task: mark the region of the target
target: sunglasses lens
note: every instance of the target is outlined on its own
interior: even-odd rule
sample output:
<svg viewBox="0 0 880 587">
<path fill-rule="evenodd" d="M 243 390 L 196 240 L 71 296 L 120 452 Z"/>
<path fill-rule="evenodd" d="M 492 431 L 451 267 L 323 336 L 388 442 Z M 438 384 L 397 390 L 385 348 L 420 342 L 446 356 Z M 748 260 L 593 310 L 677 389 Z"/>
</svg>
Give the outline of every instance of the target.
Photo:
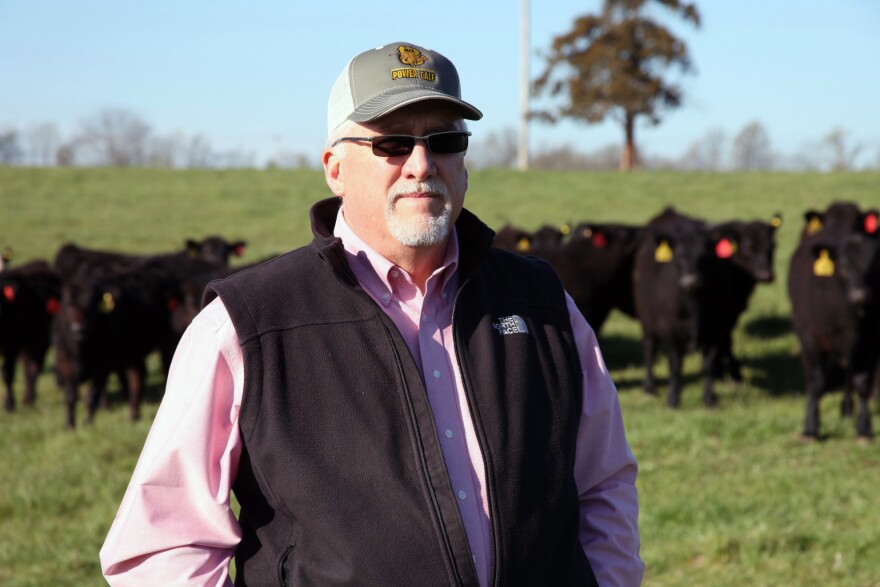
<svg viewBox="0 0 880 587">
<path fill-rule="evenodd" d="M 436 154 L 447 154 L 460 153 L 466 150 L 468 146 L 468 135 L 464 132 L 450 132 L 431 135 L 427 138 L 428 144 L 431 151 Z"/>
<path fill-rule="evenodd" d="M 394 157 L 406 155 L 412 152 L 415 142 L 415 138 L 410 136 L 398 135 L 389 135 L 382 137 L 376 137 L 372 142 L 372 151 L 376 156 L 389 157 Z"/>
</svg>

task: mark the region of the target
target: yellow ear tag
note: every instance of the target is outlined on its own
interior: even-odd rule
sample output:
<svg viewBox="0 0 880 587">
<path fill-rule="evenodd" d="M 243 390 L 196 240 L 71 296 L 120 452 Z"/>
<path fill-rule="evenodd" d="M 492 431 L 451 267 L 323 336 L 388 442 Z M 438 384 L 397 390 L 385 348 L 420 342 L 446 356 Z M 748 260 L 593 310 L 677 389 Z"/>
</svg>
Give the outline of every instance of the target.
<svg viewBox="0 0 880 587">
<path fill-rule="evenodd" d="M 109 292 L 105 292 L 102 297 L 102 299 L 99 307 L 99 311 L 103 313 L 108 314 L 114 310 L 115 306 L 115 302 L 111 293 Z"/>
<path fill-rule="evenodd" d="M 775 228 L 779 228 L 781 227 L 783 222 L 781 217 L 779 216 L 775 216 L 770 220 L 770 225 Z"/>
<path fill-rule="evenodd" d="M 821 220 L 817 217 L 812 217 L 809 221 L 807 226 L 805 230 L 808 236 L 813 235 L 820 231 L 823 225 Z"/>
<path fill-rule="evenodd" d="M 516 250 L 522 252 L 530 250 L 530 242 L 528 238 L 523 237 L 518 240 L 516 247 Z"/>
<path fill-rule="evenodd" d="M 671 248 L 666 240 L 662 240 L 655 250 L 655 261 L 659 263 L 668 263 L 672 261 L 673 257 L 673 252 Z"/>
<path fill-rule="evenodd" d="M 567 224 L 560 227 L 560 233 L 564 236 L 565 236 L 569 235 L 571 231 L 571 227 Z"/>
<path fill-rule="evenodd" d="M 821 249 L 818 257 L 814 263 L 813 268 L 814 275 L 822 277 L 829 277 L 835 274 L 835 266 L 829 255 L 828 249 Z"/>
</svg>

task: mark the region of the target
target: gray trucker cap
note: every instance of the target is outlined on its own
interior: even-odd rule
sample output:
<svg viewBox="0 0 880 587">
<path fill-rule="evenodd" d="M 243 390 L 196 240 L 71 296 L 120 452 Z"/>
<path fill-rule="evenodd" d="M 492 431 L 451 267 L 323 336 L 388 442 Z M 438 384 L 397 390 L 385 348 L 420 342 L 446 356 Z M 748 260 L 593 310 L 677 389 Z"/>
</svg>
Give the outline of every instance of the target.
<svg viewBox="0 0 880 587">
<path fill-rule="evenodd" d="M 461 99 L 459 76 L 452 62 L 439 53 L 410 43 L 397 42 L 364 52 L 351 59 L 333 85 L 329 98 L 327 115 L 328 133 L 345 121 L 364 122 L 374 120 L 406 105 L 425 100 L 434 99 L 446 101 L 456 105 L 465 119 L 478 120 L 483 116 L 478 109 Z"/>
</svg>

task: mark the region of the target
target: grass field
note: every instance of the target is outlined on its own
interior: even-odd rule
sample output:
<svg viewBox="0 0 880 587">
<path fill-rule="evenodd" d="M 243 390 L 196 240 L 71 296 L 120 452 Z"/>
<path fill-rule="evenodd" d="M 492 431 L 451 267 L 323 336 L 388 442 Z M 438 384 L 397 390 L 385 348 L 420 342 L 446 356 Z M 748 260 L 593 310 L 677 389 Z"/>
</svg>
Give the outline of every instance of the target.
<svg viewBox="0 0 880 587">
<path fill-rule="evenodd" d="M 696 173 L 611 173 L 482 171 L 471 174 L 467 206 L 495 228 L 507 222 L 526 227 L 585 220 L 643 223 L 669 203 L 686 213 L 709 220 L 766 219 L 780 211 L 786 220 L 778 235 L 776 282 L 758 288 L 734 336 L 735 349 L 744 361 L 745 382 L 719 384 L 720 407 L 710 412 L 702 407 L 697 355 L 688 356 L 682 410 L 668 411 L 663 398 L 643 395 L 638 324 L 626 316 L 613 313 L 600 338 L 621 397 L 628 436 L 640 464 L 640 520 L 646 586 L 880 586 L 880 446 L 857 444 L 853 422 L 838 417 L 840 394 L 830 394 L 822 403 L 822 429 L 828 440 L 806 445 L 800 442 L 804 405 L 797 342 L 791 333 L 785 278 L 804 212 L 839 199 L 880 206 L 880 174 Z M 85 246 L 143 252 L 164 251 L 180 247 L 187 238 L 218 234 L 250 241 L 243 263 L 307 243 L 309 205 L 329 192 L 317 171 L 193 171 L 0 168 L 0 246 L 13 245 L 17 264 L 35 258 L 52 258 L 60 244 L 71 240 Z M 130 423 L 121 404 L 99 414 L 93 426 L 64 431 L 63 400 L 49 368 L 40 378 L 37 407 L 0 417 L 0 586 L 86 586 L 103 584 L 97 555 L 126 486 L 159 401 L 161 381 L 154 361 L 150 396 L 141 422 Z M 665 366 L 661 360 L 658 371 L 664 384 Z"/>
</svg>

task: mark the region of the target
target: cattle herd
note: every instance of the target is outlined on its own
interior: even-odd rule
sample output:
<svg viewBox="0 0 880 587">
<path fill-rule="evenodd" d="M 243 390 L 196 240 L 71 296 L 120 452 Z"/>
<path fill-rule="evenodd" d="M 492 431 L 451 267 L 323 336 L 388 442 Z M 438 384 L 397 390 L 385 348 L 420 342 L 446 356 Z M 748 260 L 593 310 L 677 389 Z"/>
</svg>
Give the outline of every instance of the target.
<svg viewBox="0 0 880 587">
<path fill-rule="evenodd" d="M 689 351 L 702 354 L 703 403 L 710 408 L 719 403 L 712 384 L 725 376 L 741 381 L 741 365 L 733 350 L 732 333 L 756 286 L 774 280 L 775 233 L 782 223 L 781 214 L 762 221 L 732 221 L 713 224 L 669 207 L 642 225 L 585 222 L 573 227 L 545 227 L 532 232 L 507 225 L 497 230 L 496 247 L 544 259 L 555 268 L 572 298 L 597 333 L 615 308 L 641 323 L 645 371 L 644 390 L 652 395 L 658 391 L 652 368 L 658 351 L 663 351 L 669 364 L 668 407 L 680 407 L 683 360 Z M 74 427 L 80 385 L 89 383 L 86 418 L 91 421 L 105 400 L 108 377 L 115 374 L 128 398 L 131 419 L 138 419 L 145 383 L 147 356 L 158 351 L 165 374 L 180 337 L 199 309 L 206 283 L 251 265 L 229 267 L 229 256 L 241 254 L 245 244 L 214 236 L 200 241 L 188 240 L 182 250 L 163 254 L 137 255 L 87 249 L 68 243 L 59 249 L 52 264 L 39 259 L 16 267 L 7 248 L 0 266 L 0 350 L 7 411 L 15 410 L 14 373 L 19 358 L 24 368 L 24 405 L 35 402 L 35 385 L 49 348 L 54 349 L 56 382 L 65 394 L 67 427 Z M 853 393 L 858 399 L 856 428 L 859 438 L 872 438 L 869 401 L 880 389 L 880 233 L 877 209 L 864 210 L 849 202 L 835 202 L 823 211 L 806 211 L 798 245 L 789 263 L 788 282 L 793 328 L 801 348 L 807 406 L 803 435 L 806 440 L 820 436 L 819 401 L 824 391 L 843 387 L 842 414 L 854 414 Z"/>
</svg>

